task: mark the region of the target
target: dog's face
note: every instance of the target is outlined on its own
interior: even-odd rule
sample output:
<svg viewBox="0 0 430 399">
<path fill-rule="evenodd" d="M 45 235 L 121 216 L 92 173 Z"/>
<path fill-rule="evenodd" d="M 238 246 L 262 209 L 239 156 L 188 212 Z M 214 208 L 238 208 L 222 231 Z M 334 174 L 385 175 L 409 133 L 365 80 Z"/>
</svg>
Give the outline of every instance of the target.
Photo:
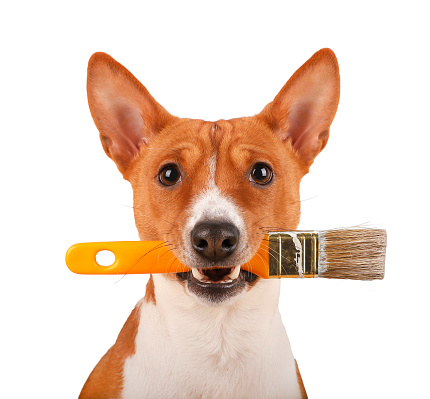
<svg viewBox="0 0 430 399">
<path fill-rule="evenodd" d="M 258 280 L 254 274 L 241 271 L 239 266 L 249 261 L 258 249 L 267 230 L 279 228 L 293 229 L 297 226 L 300 208 L 299 195 L 299 182 L 303 172 L 294 153 L 285 149 L 277 136 L 263 123 L 254 118 L 244 118 L 231 121 L 210 122 L 179 120 L 155 137 L 143 155 L 137 160 L 131 178 L 134 194 L 135 220 L 141 239 L 156 239 L 166 241 L 182 264 L 193 267 L 193 273 L 182 273 L 175 276 L 187 287 L 187 292 L 217 302 L 239 294 Z"/>
<path fill-rule="evenodd" d="M 330 50 L 326 49 L 318 52 L 293 75 L 274 100 L 259 114 L 253 117 L 208 122 L 174 117 L 158 104 L 134 76 L 105 53 L 96 53 L 90 60 L 88 71 L 88 95 L 91 112 L 100 133 L 103 146 L 107 154 L 114 160 L 125 179 L 129 180 L 133 187 L 135 220 L 141 240 L 164 240 L 177 259 L 172 259 L 172 271 L 178 261 L 192 268 L 192 272 L 167 274 L 166 278 L 184 286 L 186 294 L 192 296 L 200 302 L 213 304 L 231 300 L 248 291 L 259 281 L 256 275 L 240 270 L 240 266 L 248 262 L 264 242 L 264 234 L 269 231 L 297 229 L 300 215 L 299 184 L 315 157 L 324 147 L 328 138 L 330 125 L 336 112 L 339 96 L 339 78 L 336 58 Z"/>
</svg>

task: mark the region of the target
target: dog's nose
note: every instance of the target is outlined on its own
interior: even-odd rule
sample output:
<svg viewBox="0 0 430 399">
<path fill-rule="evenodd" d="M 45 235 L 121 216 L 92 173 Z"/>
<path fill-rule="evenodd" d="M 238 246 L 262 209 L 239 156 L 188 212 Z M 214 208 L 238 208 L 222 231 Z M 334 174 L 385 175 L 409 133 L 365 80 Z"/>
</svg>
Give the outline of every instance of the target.
<svg viewBox="0 0 430 399">
<path fill-rule="evenodd" d="M 191 239 L 193 247 L 198 254 L 211 261 L 219 261 L 224 259 L 233 253 L 237 246 L 239 239 L 239 230 L 232 224 L 224 222 L 201 222 L 196 225 L 191 232 Z"/>
</svg>

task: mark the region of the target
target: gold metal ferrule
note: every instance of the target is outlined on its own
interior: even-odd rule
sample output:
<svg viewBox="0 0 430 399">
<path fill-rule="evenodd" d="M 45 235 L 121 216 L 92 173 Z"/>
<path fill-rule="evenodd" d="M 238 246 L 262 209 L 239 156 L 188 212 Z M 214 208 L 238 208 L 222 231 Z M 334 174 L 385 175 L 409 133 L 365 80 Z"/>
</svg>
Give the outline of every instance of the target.
<svg viewBox="0 0 430 399">
<path fill-rule="evenodd" d="M 269 278 L 298 277 L 314 277 L 318 275 L 318 255 L 319 250 L 318 239 L 318 233 L 313 231 L 298 232 L 281 232 L 269 233 Z"/>
</svg>

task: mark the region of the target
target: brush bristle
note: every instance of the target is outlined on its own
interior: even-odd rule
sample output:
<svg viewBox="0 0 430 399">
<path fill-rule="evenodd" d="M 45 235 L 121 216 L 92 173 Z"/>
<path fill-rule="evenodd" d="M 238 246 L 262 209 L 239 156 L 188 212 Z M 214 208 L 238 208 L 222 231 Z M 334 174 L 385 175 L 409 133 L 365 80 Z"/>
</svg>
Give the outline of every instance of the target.
<svg viewBox="0 0 430 399">
<path fill-rule="evenodd" d="M 362 280 L 384 279 L 386 244 L 387 238 L 385 230 L 377 229 L 358 228 L 356 229 L 342 229 L 319 232 L 319 248 L 320 252 L 319 257 L 318 276 L 326 278 Z"/>
</svg>

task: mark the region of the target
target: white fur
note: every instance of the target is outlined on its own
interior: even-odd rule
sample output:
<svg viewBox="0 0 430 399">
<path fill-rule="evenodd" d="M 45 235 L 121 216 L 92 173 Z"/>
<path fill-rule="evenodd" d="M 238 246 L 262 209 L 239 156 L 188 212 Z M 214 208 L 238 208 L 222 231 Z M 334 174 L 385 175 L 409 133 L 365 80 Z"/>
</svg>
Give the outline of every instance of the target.
<svg viewBox="0 0 430 399">
<path fill-rule="evenodd" d="M 206 189 L 204 190 L 194 198 L 190 207 L 187 212 L 189 215 L 184 227 L 182 239 L 183 245 L 183 255 L 185 264 L 190 266 L 197 265 L 199 260 L 192 247 L 190 238 L 191 232 L 197 223 L 204 221 L 218 221 L 231 223 L 237 227 L 240 235 L 239 244 L 234 253 L 229 259 L 233 265 L 243 264 L 249 261 L 252 254 L 248 251 L 246 246 L 247 238 L 246 226 L 244 218 L 244 214 L 234 202 L 233 199 L 222 193 L 215 183 L 216 161 L 216 155 L 213 155 L 208 162 L 210 172 Z"/>
<path fill-rule="evenodd" d="M 227 398 L 270 399 L 282 398 L 295 399 L 301 397 L 294 360 L 287 335 L 283 326 L 278 308 L 280 282 L 276 280 L 260 280 L 254 288 L 240 296 L 236 301 L 216 306 L 201 305 L 184 293 L 184 289 L 178 282 L 169 280 L 163 275 L 154 275 L 156 304 L 143 302 L 141 308 L 141 319 L 136 339 L 136 353 L 125 361 L 123 399 L 161 398 L 192 399 L 202 398 L 221 399 Z"/>
<path fill-rule="evenodd" d="M 209 186 L 215 186 L 215 182 L 216 164 L 217 160 L 216 153 L 210 158 L 209 163 L 210 176 L 209 179 Z"/>
</svg>

